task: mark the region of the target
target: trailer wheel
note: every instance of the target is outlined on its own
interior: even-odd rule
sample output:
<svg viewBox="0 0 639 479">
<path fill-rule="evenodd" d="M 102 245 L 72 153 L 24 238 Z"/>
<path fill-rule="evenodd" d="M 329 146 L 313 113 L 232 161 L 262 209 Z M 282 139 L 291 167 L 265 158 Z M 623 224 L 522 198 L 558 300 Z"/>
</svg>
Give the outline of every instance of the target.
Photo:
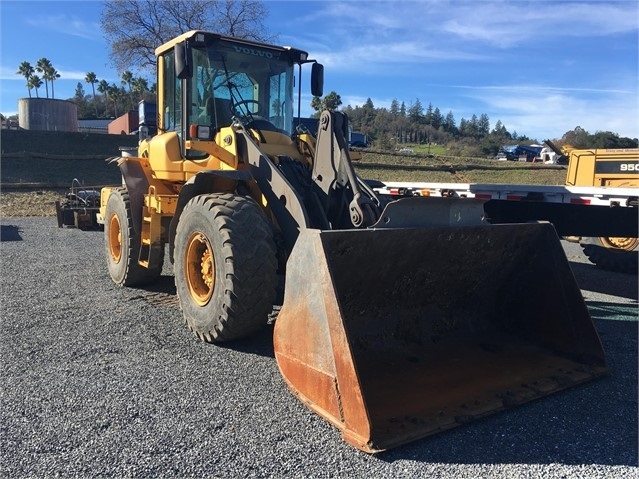
<svg viewBox="0 0 639 479">
<path fill-rule="evenodd" d="M 105 250 L 108 270 L 113 281 L 120 286 L 130 286 L 153 283 L 161 276 L 162 262 L 158 267 L 151 269 L 145 268 L 138 263 L 140 247 L 140 239 L 133 227 L 130 202 L 128 193 L 125 188 L 117 188 L 112 191 L 108 199 L 106 207 L 104 231 L 105 235 Z"/>
<path fill-rule="evenodd" d="M 602 269 L 611 271 L 634 274 L 638 273 L 638 263 L 639 259 L 638 255 L 639 239 L 635 238 L 603 238 L 598 238 L 599 244 L 587 243 L 582 243 L 582 248 L 584 253 L 593 264 Z"/>
<path fill-rule="evenodd" d="M 218 342 L 238 339 L 254 333 L 266 325 L 274 301 L 277 282 L 277 263 L 271 223 L 252 199 L 231 194 L 209 194 L 196 196 L 187 203 L 179 219 L 175 239 L 175 275 L 176 289 L 186 325 L 200 339 L 207 342 Z"/>
</svg>

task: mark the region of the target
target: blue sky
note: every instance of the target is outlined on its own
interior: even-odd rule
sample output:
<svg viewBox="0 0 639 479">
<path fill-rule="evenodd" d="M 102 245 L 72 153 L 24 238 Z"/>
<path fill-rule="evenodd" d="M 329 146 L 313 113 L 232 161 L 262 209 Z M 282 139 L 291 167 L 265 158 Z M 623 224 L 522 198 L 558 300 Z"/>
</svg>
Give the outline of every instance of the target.
<svg viewBox="0 0 639 479">
<path fill-rule="evenodd" d="M 639 137 L 639 1 L 467 1 L 275 1 L 266 1 L 269 14 L 265 21 L 270 33 L 278 36 L 276 43 L 300 48 L 325 65 L 325 93 L 336 90 L 345 105 L 358 106 L 370 98 L 376 107 L 388 107 L 394 98 L 410 107 L 418 98 L 425 109 L 430 102 L 445 115 L 451 110 L 456 120 L 486 113 L 492 128 L 499 119 L 509 131 L 537 139 L 558 138 L 578 125 L 590 132 L 612 131 L 624 136 Z M 40 57 L 47 57 L 62 76 L 55 83 L 55 98 L 71 98 L 79 81 L 89 95 L 92 88 L 83 81 L 87 72 L 94 71 L 99 80 L 120 84 L 120 75 L 109 65 L 108 48 L 99 26 L 102 1 L 26 1 L 0 0 L 0 112 L 6 115 L 16 114 L 18 99 L 29 96 L 24 78 L 15 73 L 23 60 L 35 64 Z M 301 99 L 304 106 L 309 104 L 309 97 Z M 301 113 L 310 114 L 310 106 Z M 44 86 L 39 95 L 45 96 Z"/>
</svg>

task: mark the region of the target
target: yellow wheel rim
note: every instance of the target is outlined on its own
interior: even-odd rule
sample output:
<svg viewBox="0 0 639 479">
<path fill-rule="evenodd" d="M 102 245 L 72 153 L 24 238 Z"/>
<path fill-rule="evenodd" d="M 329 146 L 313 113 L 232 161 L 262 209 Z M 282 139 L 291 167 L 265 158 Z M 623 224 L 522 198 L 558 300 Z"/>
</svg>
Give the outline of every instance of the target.
<svg viewBox="0 0 639 479">
<path fill-rule="evenodd" d="M 119 219 L 117 214 L 112 214 L 109 220 L 109 228 L 108 243 L 110 255 L 114 263 L 119 263 L 121 259 L 122 255 L 122 238 L 121 227 Z"/>
<path fill-rule="evenodd" d="M 200 306 L 206 305 L 209 301 L 213 293 L 215 282 L 215 273 L 214 258 L 211 246 L 207 237 L 201 233 L 195 232 L 189 238 L 187 244 L 185 259 L 185 263 L 186 281 L 189 292 L 194 302 Z"/>
<path fill-rule="evenodd" d="M 605 247 L 609 248 L 622 250 L 627 251 L 631 251 L 635 249 L 639 243 L 639 239 L 631 237 L 601 237 L 600 240 Z"/>
</svg>

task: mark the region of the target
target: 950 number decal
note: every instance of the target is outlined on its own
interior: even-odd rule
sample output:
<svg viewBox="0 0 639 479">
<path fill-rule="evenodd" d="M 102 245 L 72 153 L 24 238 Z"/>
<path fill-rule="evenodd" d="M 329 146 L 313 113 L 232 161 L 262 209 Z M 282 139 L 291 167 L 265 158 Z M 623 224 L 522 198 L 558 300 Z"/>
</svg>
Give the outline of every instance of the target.
<svg viewBox="0 0 639 479">
<path fill-rule="evenodd" d="M 632 172 L 634 171 L 639 172 L 639 163 L 624 163 L 620 164 L 620 171 L 625 172 Z"/>
</svg>

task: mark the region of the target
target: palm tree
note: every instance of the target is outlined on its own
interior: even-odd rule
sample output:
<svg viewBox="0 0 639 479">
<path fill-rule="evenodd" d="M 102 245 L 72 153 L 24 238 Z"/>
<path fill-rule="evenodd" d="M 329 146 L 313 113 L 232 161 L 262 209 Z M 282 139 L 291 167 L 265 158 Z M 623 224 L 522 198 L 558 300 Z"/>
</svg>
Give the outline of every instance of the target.
<svg viewBox="0 0 639 479">
<path fill-rule="evenodd" d="M 116 118 L 118 117 L 117 112 L 117 108 L 118 104 L 123 97 L 126 92 L 122 89 L 120 89 L 116 84 L 111 84 L 108 88 L 108 95 L 113 102 L 114 106 L 114 115 Z"/>
<path fill-rule="evenodd" d="M 55 68 L 52 67 L 48 70 L 47 70 L 45 78 L 46 78 L 51 82 L 52 90 L 52 98 L 55 98 L 54 93 L 54 80 L 60 78 L 60 74 L 59 73 Z"/>
<path fill-rule="evenodd" d="M 38 89 L 41 87 L 43 83 L 40 77 L 34 74 L 29 77 L 28 82 L 28 88 L 35 88 L 36 92 L 36 97 L 39 98 Z"/>
<path fill-rule="evenodd" d="M 126 70 L 128 71 L 123 72 L 121 77 L 122 79 L 122 83 L 121 81 L 122 86 L 127 86 L 129 87 L 129 91 L 130 93 L 133 81 L 133 75 L 130 71 Z"/>
<path fill-rule="evenodd" d="M 89 83 L 92 87 L 93 97 L 93 101 L 97 118 L 98 115 L 97 106 L 95 95 L 95 83 L 97 83 L 97 77 L 95 73 L 93 72 L 88 72 L 85 77 L 85 82 Z"/>
<path fill-rule="evenodd" d="M 97 90 L 105 96 L 104 104 L 104 108 L 105 116 L 107 116 L 107 104 L 109 92 L 109 86 L 107 81 L 106 80 L 102 80 L 98 83 L 98 87 Z"/>
<path fill-rule="evenodd" d="M 140 94 L 139 100 L 143 100 L 144 98 L 144 93 L 149 90 L 148 89 L 148 83 L 146 79 L 141 77 L 139 77 L 132 80 L 132 91 Z"/>
<path fill-rule="evenodd" d="M 129 107 L 131 106 L 132 102 L 131 96 L 133 79 L 134 81 L 133 75 L 130 71 L 126 70 L 128 71 L 123 72 L 121 77 L 122 81 L 121 82 L 122 86 L 128 86 Z"/>
<path fill-rule="evenodd" d="M 49 81 L 48 74 L 49 70 L 53 68 L 49 59 L 43 57 L 38 60 L 35 69 L 38 72 L 42 74 L 45 81 L 46 92 L 46 96 L 48 99 L 48 79 Z"/>
<path fill-rule="evenodd" d="M 20 65 L 18 70 L 16 73 L 24 76 L 27 83 L 28 92 L 31 99 L 31 89 L 32 87 L 29 81 L 30 77 L 34 74 L 35 71 L 28 61 L 23 61 Z"/>
</svg>

